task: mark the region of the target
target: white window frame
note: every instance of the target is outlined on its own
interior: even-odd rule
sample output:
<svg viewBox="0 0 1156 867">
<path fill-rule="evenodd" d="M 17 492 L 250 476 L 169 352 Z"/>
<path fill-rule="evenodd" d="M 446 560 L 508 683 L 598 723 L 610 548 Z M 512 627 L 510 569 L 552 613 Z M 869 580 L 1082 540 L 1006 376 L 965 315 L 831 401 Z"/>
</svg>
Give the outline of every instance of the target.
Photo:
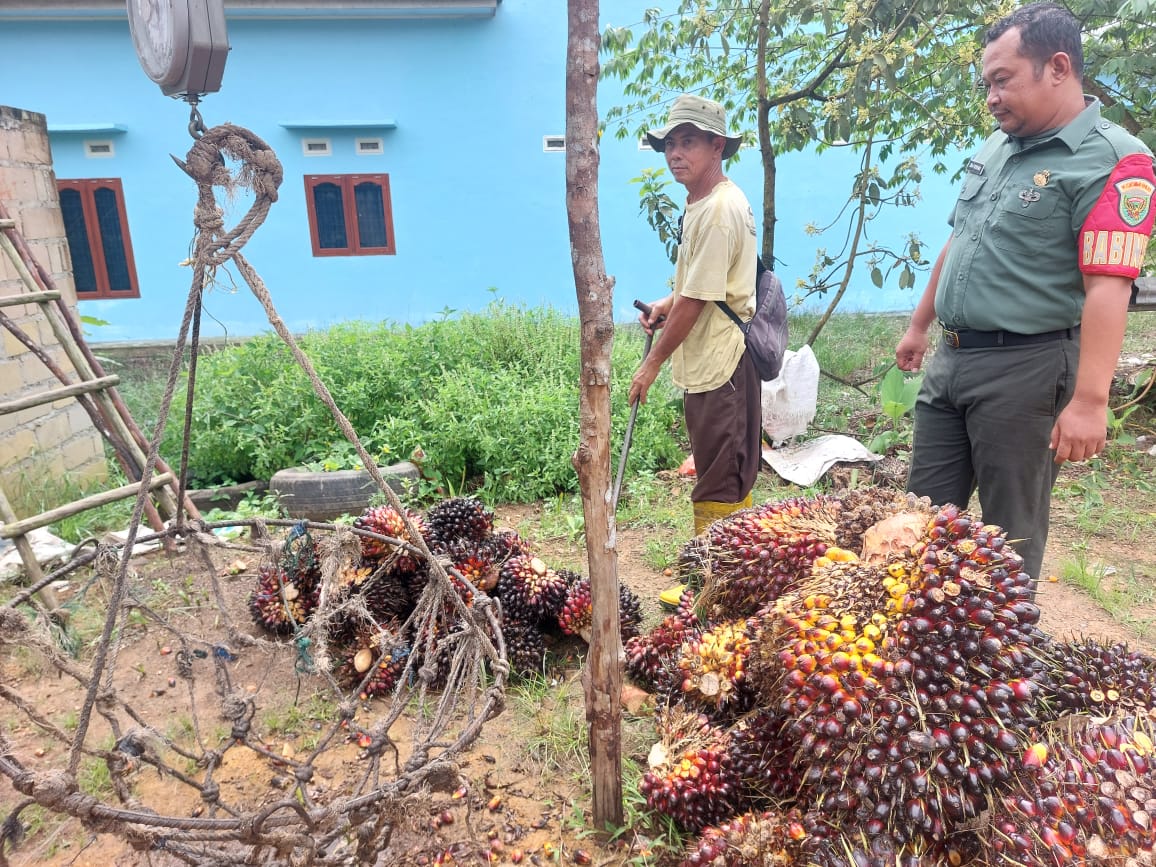
<svg viewBox="0 0 1156 867">
<path fill-rule="evenodd" d="M 84 145 L 86 158 L 101 159 L 115 157 L 115 145 L 112 139 L 103 139 L 101 140 L 85 140 Z M 108 149 L 98 151 L 94 150 L 95 148 Z"/>
<path fill-rule="evenodd" d="M 332 155 L 332 147 L 330 138 L 302 138 L 301 143 L 303 155 L 307 157 L 326 157 Z M 313 146 L 324 146 L 320 149 L 310 149 L 311 144 Z"/>
<path fill-rule="evenodd" d="M 383 154 L 384 150 L 384 139 L 379 137 L 357 137 L 354 144 L 355 152 L 358 156 L 379 156 Z M 373 145 L 368 149 L 363 149 L 362 145 Z"/>
</svg>

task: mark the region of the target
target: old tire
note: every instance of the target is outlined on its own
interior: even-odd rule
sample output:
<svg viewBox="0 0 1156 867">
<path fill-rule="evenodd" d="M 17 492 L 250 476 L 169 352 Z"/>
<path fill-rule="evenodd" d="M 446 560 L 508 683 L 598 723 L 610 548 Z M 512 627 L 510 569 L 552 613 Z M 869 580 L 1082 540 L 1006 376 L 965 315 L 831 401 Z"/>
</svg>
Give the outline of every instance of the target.
<svg viewBox="0 0 1156 867">
<path fill-rule="evenodd" d="M 369 473 L 363 470 L 345 470 L 329 472 L 319 472 L 297 467 L 279 471 L 270 479 L 269 490 L 277 496 L 280 503 L 290 517 L 316 521 L 330 521 L 345 514 L 358 515 L 366 509 L 371 499 L 379 490 Z M 415 480 L 420 476 L 417 467 L 408 461 L 380 469 L 389 487 L 400 495 L 405 480 Z"/>
</svg>

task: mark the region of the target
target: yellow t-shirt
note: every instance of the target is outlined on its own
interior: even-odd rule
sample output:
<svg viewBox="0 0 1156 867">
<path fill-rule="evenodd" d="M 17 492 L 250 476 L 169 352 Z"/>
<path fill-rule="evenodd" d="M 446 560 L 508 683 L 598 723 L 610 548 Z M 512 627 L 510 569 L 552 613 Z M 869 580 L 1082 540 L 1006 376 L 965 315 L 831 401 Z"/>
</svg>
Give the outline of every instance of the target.
<svg viewBox="0 0 1156 867">
<path fill-rule="evenodd" d="M 756 230 L 753 212 L 744 194 L 733 182 L 726 180 L 716 186 L 705 198 L 687 206 L 683 215 L 682 240 L 678 249 L 674 294 L 709 301 L 685 340 L 672 354 L 672 377 L 675 384 L 689 393 L 707 392 L 720 387 L 731 377 L 745 349 L 744 335 L 734 322 L 713 301 L 722 300 L 745 322 L 754 315 L 756 271 Z"/>
</svg>

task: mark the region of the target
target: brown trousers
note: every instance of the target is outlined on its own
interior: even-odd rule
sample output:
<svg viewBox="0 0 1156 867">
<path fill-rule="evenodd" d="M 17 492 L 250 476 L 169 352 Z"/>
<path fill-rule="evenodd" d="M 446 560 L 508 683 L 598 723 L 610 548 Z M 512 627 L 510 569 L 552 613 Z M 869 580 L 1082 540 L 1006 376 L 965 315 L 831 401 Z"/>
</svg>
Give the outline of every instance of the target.
<svg viewBox="0 0 1156 867">
<path fill-rule="evenodd" d="M 749 353 L 744 352 L 731 378 L 714 391 L 684 395 L 685 418 L 698 480 L 691 494 L 691 500 L 696 503 L 707 501 L 736 504 L 744 500 L 751 491 L 757 478 L 761 456 L 761 382 Z"/>
</svg>

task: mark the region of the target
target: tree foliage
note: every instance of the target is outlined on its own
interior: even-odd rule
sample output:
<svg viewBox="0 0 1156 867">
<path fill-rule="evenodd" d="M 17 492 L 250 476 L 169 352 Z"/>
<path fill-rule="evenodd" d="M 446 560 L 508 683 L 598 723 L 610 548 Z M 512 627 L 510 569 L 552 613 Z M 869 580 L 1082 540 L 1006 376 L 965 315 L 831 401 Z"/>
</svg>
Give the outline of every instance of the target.
<svg viewBox="0 0 1156 867">
<path fill-rule="evenodd" d="M 885 208 L 914 204 L 926 161 L 934 172 L 960 172 L 959 150 L 980 141 L 992 128 L 979 79 L 983 29 L 1014 6 L 1007 2 L 985 8 L 955 0 L 774 0 L 678 0 L 670 11 L 650 8 L 639 23 L 607 26 L 603 36 L 604 74 L 623 79 L 626 102 L 609 110 L 605 118 L 619 137 L 637 136 L 660 120 L 673 98 L 683 92 L 697 92 L 725 104 L 733 128 L 759 131 L 746 143 L 760 148 L 764 170 L 763 213 L 763 261 L 774 262 L 776 157 L 812 148 L 818 156 L 834 148 L 850 148 L 860 156 L 856 171 L 842 181 L 846 198 L 828 222 L 806 227 L 810 234 L 834 239 L 829 246 L 819 246 L 810 275 L 797 281 L 802 295 L 831 293 L 826 315 L 834 310 L 861 259 L 877 288 L 893 276 L 901 288 L 915 287 L 915 268 L 925 265 L 924 245 L 914 233 L 895 249 L 874 242 L 870 222 Z M 1081 0 L 1071 8 L 1089 27 L 1086 43 L 1089 89 L 1105 102 L 1108 116 L 1144 137 L 1152 135 L 1154 0 Z M 654 180 L 643 192 L 655 196 Z"/>
</svg>

